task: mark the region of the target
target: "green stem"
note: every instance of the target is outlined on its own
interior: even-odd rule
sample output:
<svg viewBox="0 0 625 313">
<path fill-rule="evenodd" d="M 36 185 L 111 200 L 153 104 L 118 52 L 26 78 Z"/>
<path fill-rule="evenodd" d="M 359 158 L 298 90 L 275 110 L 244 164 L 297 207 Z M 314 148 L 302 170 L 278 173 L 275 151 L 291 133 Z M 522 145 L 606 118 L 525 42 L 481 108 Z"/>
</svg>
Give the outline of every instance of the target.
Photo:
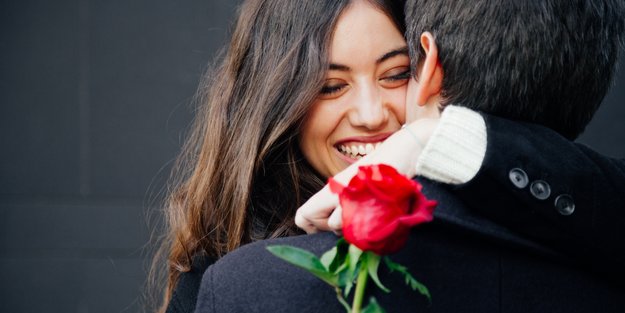
<svg viewBox="0 0 625 313">
<path fill-rule="evenodd" d="M 361 262 L 358 276 L 356 285 L 356 289 L 353 301 L 352 308 L 352 313 L 360 313 L 365 290 L 366 284 L 368 277 L 368 268 L 366 263 L 366 258 L 362 258 L 362 262 Z"/>
</svg>

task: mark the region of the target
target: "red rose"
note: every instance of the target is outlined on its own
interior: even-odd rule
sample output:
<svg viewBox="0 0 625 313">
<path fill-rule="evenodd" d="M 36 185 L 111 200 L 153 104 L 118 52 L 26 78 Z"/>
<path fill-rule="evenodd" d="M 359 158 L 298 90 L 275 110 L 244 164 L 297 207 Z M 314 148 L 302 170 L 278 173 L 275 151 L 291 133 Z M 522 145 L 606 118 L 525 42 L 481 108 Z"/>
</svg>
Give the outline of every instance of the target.
<svg viewBox="0 0 625 313">
<path fill-rule="evenodd" d="M 433 217 L 432 215 L 436 202 L 427 199 L 421 192 L 422 185 L 400 174 L 391 166 L 381 164 L 360 167 L 356 176 L 349 182 L 348 186 L 344 186 L 330 178 L 329 183 L 331 191 L 339 195 L 339 201 L 342 208 L 343 228 L 343 234 L 346 240 L 364 251 L 371 251 L 379 255 L 384 255 L 396 252 L 403 247 L 409 235 L 410 228 L 418 224 L 431 221 Z"/>
</svg>

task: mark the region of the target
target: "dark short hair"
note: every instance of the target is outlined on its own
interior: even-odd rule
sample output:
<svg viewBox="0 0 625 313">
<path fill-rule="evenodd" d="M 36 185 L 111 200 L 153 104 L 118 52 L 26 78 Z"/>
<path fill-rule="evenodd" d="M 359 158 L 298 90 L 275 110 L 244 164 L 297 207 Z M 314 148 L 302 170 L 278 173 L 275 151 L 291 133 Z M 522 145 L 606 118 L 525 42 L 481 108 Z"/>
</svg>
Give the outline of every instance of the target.
<svg viewBox="0 0 625 313">
<path fill-rule="evenodd" d="M 406 7 L 406 34 L 414 71 L 424 54 L 419 43 L 419 36 L 426 31 L 432 32 L 439 50 L 439 58 L 445 74 L 442 87 L 443 105 L 452 103 L 511 119 L 541 124 L 553 129 L 570 139 L 578 137 L 593 116 L 611 85 L 623 38 L 625 1 L 619 0 L 408 0 Z"/>
</svg>

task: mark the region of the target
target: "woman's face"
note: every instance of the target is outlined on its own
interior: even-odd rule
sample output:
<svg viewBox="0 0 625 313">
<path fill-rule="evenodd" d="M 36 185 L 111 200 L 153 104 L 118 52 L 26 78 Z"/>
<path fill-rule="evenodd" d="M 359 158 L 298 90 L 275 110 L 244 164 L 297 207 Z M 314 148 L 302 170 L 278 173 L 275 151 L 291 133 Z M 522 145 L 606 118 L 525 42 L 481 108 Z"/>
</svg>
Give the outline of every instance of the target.
<svg viewBox="0 0 625 313">
<path fill-rule="evenodd" d="M 330 67 L 327 72 L 325 84 L 307 116 L 300 136 L 300 147 L 308 162 L 324 177 L 333 176 L 363 156 L 375 149 L 377 145 L 400 128 L 404 121 L 406 88 L 409 77 L 409 59 L 405 40 L 390 18 L 366 1 L 354 1 L 342 14 L 337 23 L 330 49 Z"/>
</svg>

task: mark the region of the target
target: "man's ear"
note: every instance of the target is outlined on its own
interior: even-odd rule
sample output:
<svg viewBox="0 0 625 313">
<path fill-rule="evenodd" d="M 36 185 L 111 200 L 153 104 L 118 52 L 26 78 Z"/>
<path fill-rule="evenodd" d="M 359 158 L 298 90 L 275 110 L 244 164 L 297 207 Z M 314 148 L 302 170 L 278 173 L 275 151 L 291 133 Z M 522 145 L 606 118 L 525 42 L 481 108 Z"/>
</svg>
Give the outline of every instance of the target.
<svg viewBox="0 0 625 313">
<path fill-rule="evenodd" d="M 416 76 L 418 80 L 417 89 L 415 93 L 416 97 L 416 102 L 419 106 L 423 106 L 432 102 L 436 102 L 437 107 L 438 104 L 444 73 L 438 57 L 438 48 L 435 40 L 433 36 L 430 32 L 423 32 L 420 37 L 420 43 L 425 55 L 421 61 L 417 70 Z"/>
</svg>

